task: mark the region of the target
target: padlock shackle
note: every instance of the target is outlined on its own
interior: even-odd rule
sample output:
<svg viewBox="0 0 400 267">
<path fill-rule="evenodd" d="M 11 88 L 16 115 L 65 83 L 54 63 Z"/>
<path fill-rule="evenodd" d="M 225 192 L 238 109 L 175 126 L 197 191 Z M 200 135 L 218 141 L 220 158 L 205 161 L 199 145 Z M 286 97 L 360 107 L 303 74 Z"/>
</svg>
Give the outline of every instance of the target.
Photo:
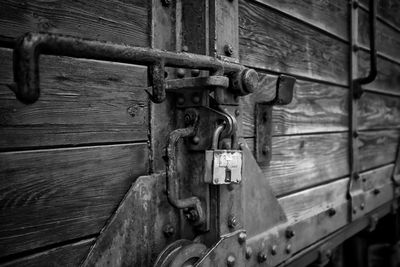
<svg viewBox="0 0 400 267">
<path fill-rule="evenodd" d="M 218 149 L 218 145 L 221 133 L 222 133 L 225 128 L 226 123 L 224 121 L 224 123 L 217 126 L 214 132 L 212 142 L 212 147 L 210 147 L 214 150 Z"/>
</svg>

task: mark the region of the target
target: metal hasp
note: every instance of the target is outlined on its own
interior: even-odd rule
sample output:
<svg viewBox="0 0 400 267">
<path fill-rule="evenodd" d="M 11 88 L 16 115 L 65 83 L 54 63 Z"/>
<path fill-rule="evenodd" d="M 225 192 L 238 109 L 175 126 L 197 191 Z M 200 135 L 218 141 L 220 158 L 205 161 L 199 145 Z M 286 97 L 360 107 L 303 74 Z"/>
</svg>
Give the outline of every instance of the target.
<svg viewBox="0 0 400 267">
<path fill-rule="evenodd" d="M 13 58 L 14 64 L 14 83 L 8 86 L 14 92 L 19 100 L 27 104 L 36 102 L 40 95 L 39 58 L 40 54 L 47 54 L 74 57 L 132 64 L 137 64 L 149 66 L 149 83 L 152 88 L 152 94 L 149 93 L 150 99 L 156 103 L 160 103 L 164 101 L 166 97 L 164 68 L 167 66 L 172 67 L 179 67 L 210 71 L 212 74 L 216 73 L 228 75 L 232 79 L 233 90 L 239 92 L 248 92 L 252 90 L 254 86 L 253 81 L 254 72 L 237 63 L 225 61 L 214 57 L 188 53 L 178 53 L 149 48 L 137 47 L 85 39 L 80 39 L 75 37 L 46 33 L 27 33 L 17 40 Z M 243 78 L 239 83 L 234 81 L 238 76 Z M 235 89 L 235 84 L 240 87 Z"/>
<path fill-rule="evenodd" d="M 256 139 L 255 150 L 257 162 L 260 164 L 267 164 L 271 159 L 271 152 L 272 124 L 272 107 L 275 105 L 286 105 L 292 102 L 293 94 L 294 87 L 296 80 L 293 76 L 281 75 L 278 78 L 277 82 L 275 98 L 271 101 L 267 102 L 260 102 L 256 103 L 255 110 L 255 117 Z"/>
<path fill-rule="evenodd" d="M 364 91 L 361 86 L 370 83 L 374 81 L 377 75 L 377 62 L 376 37 L 376 20 L 377 4 L 377 0 L 369 0 L 369 22 L 370 52 L 369 50 L 370 58 L 370 69 L 369 74 L 365 77 L 358 78 L 353 81 L 353 88 L 354 86 L 353 94 L 354 98 L 359 99 L 362 95 Z"/>
</svg>

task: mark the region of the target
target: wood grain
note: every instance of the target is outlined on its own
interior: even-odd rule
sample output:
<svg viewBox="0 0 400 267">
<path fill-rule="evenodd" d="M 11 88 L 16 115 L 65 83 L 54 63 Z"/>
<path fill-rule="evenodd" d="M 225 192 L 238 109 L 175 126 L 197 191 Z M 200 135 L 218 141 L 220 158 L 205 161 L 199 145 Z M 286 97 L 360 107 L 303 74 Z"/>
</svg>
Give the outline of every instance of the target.
<svg viewBox="0 0 400 267">
<path fill-rule="evenodd" d="M 98 233 L 131 185 L 137 177 L 148 172 L 147 143 L 136 144 L 42 150 L 18 152 L 6 152 L 0 153 L 0 208 L 0 257 L 47 245 Z"/>
<path fill-rule="evenodd" d="M 363 182 L 363 190 L 365 191 L 369 191 L 375 189 L 375 188 L 379 188 L 386 184 L 391 183 L 391 179 L 393 168 L 394 168 L 394 164 L 390 164 L 385 166 L 368 171 L 360 174 Z"/>
<path fill-rule="evenodd" d="M 241 62 L 249 66 L 272 71 L 288 73 L 315 79 L 327 81 L 342 85 L 348 85 L 348 48 L 347 44 L 334 38 L 328 36 L 306 25 L 303 25 L 274 11 L 268 9 L 262 5 L 248 1 L 241 1 L 239 9 L 239 35 Z"/>
<path fill-rule="evenodd" d="M 349 174 L 348 157 L 348 133 L 335 133 L 333 134 L 323 134 L 273 137 L 272 142 L 272 159 L 269 166 L 262 167 L 263 172 L 269 181 L 276 195 L 284 195 L 331 180 L 345 176 Z M 246 140 L 250 148 L 254 147 L 254 139 L 250 138 Z"/>
<path fill-rule="evenodd" d="M 400 135 L 400 131 L 396 130 L 387 130 L 385 131 L 366 131 L 360 132 L 359 137 L 359 144 L 360 166 L 361 170 L 369 170 L 376 167 L 384 165 L 389 164 L 395 161 L 395 158 Z"/>
<path fill-rule="evenodd" d="M 346 131 L 348 128 L 348 115 L 347 104 L 348 90 L 341 87 L 306 81 L 298 79 L 295 85 L 294 93 L 292 102 L 288 105 L 282 106 L 274 106 L 272 114 L 272 135 L 282 135 L 325 132 Z M 277 76 L 262 74 L 259 85 L 260 91 L 242 98 L 243 129 L 244 137 L 255 137 L 254 119 L 255 103 L 272 100 L 275 92 Z"/>
<path fill-rule="evenodd" d="M 12 81 L 12 72 L 11 50 L 5 49 L 0 49 L 0 59 L 3 67 L 0 74 L 0 149 L 23 147 L 69 145 L 110 142 L 147 141 L 148 111 L 147 94 L 143 91 L 147 83 L 147 71 L 145 67 L 64 57 L 42 56 L 40 61 L 41 97 L 35 104 L 26 105 L 17 100 L 12 91 L 4 85 Z"/>
<path fill-rule="evenodd" d="M 379 0 L 378 3 L 378 10 L 377 14 L 379 18 L 389 24 L 398 29 L 400 29 L 400 5 L 399 0 Z M 362 3 L 364 8 L 368 9 L 368 0 L 361 0 L 360 2 Z"/>
<path fill-rule="evenodd" d="M 396 97 L 379 94 L 371 93 L 365 93 L 361 98 L 359 102 L 357 111 L 358 117 L 358 127 L 363 130 L 368 129 L 381 129 L 400 128 L 400 98 Z"/>
<path fill-rule="evenodd" d="M 138 46 L 149 46 L 150 35 L 149 22 L 148 1 L 142 0 L 125 1 L 121 0 L 111 0 L 113 1 L 102 0 L 93 2 L 83 1 L 64 1 L 60 0 L 48 1 L 44 1 L 36 0 L 32 1 L 2 0 L 0 6 L 0 36 L 13 39 L 27 32 L 48 32 L 74 36 L 84 38 L 123 43 Z"/>
<path fill-rule="evenodd" d="M 91 238 L 75 243 L 66 245 L 52 249 L 39 253 L 24 257 L 6 263 L 0 266 L 6 267 L 19 266 L 33 267 L 40 266 L 44 267 L 63 266 L 78 266 L 89 250 L 90 246 L 94 243 L 95 239 Z"/>
<path fill-rule="evenodd" d="M 400 32 L 395 30 L 387 25 L 378 20 L 376 26 L 376 47 L 377 51 L 394 60 L 400 63 Z M 361 9 L 360 8 L 359 15 L 358 40 L 363 47 L 369 48 L 369 13 Z"/>
<path fill-rule="evenodd" d="M 383 57 L 377 57 L 377 66 L 378 74 L 374 82 L 363 86 L 365 88 L 370 90 L 392 94 L 400 96 L 400 65 L 382 58 Z M 358 64 L 358 76 L 363 77 L 367 75 L 369 71 L 369 54 L 363 51 L 359 51 Z"/>
<path fill-rule="evenodd" d="M 332 0 L 324 1 L 319 1 L 305 0 L 301 1 L 289 0 L 254 0 L 265 5 L 271 7 L 312 25 L 341 38 L 347 40 L 348 36 L 347 18 L 348 16 L 348 2 L 343 0 L 339 1 Z"/>
</svg>

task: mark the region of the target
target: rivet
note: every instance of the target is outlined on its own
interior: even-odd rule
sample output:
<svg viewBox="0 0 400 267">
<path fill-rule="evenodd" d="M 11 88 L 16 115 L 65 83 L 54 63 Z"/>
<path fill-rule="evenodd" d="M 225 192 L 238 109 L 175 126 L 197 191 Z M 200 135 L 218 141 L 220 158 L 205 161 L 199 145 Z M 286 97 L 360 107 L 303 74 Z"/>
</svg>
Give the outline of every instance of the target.
<svg viewBox="0 0 400 267">
<path fill-rule="evenodd" d="M 277 253 L 277 245 L 273 245 L 272 244 L 271 249 L 270 251 L 272 255 L 276 255 Z"/>
<path fill-rule="evenodd" d="M 227 43 L 224 47 L 224 49 L 225 55 L 230 56 L 234 55 L 233 54 L 233 49 L 232 45 L 228 44 Z"/>
<path fill-rule="evenodd" d="M 293 229 L 289 228 L 288 228 L 285 233 L 286 237 L 289 239 L 290 239 L 295 236 L 295 231 Z"/>
<path fill-rule="evenodd" d="M 364 210 L 365 206 L 365 204 L 363 201 L 360 205 L 360 209 L 363 210 Z"/>
<path fill-rule="evenodd" d="M 259 263 L 262 263 L 266 261 L 267 259 L 267 255 L 265 253 L 261 252 L 260 251 L 257 258 Z"/>
<path fill-rule="evenodd" d="M 200 139 L 198 136 L 194 136 L 191 141 L 192 141 L 192 143 L 197 145 L 198 143 L 199 145 Z"/>
<path fill-rule="evenodd" d="M 332 207 L 328 209 L 327 212 L 330 217 L 334 216 L 336 213 L 336 212 L 335 208 Z"/>
<path fill-rule="evenodd" d="M 196 104 L 200 103 L 201 98 L 200 98 L 199 94 L 196 93 L 192 95 L 192 101 L 195 105 Z"/>
<path fill-rule="evenodd" d="M 196 77 L 199 76 L 200 72 L 201 71 L 197 69 L 193 69 L 192 71 L 191 69 L 191 73 L 192 77 Z"/>
<path fill-rule="evenodd" d="M 235 264 L 236 259 L 235 258 L 233 255 L 229 255 L 227 258 L 226 263 L 227 261 L 227 266 L 229 267 L 233 267 Z"/>
<path fill-rule="evenodd" d="M 288 244 L 285 249 L 285 252 L 288 254 L 292 253 L 291 252 L 291 244 Z"/>
<path fill-rule="evenodd" d="M 188 52 L 189 50 L 188 46 L 187 45 L 183 45 L 185 46 L 182 46 L 182 51 L 184 52 Z"/>
<path fill-rule="evenodd" d="M 179 105 L 183 105 L 185 103 L 185 99 L 182 97 L 178 97 L 178 100 L 177 101 Z"/>
<path fill-rule="evenodd" d="M 246 251 L 245 255 L 246 259 L 250 259 L 251 257 L 253 252 L 251 247 L 246 247 Z"/>
<path fill-rule="evenodd" d="M 236 217 L 232 215 L 231 215 L 228 220 L 228 226 L 229 228 L 233 228 L 237 227 L 238 223 L 238 221 Z"/>
<path fill-rule="evenodd" d="M 166 224 L 163 228 L 163 232 L 165 237 L 167 237 L 167 238 L 172 236 L 175 232 L 175 228 L 170 224 Z"/>
<path fill-rule="evenodd" d="M 242 244 L 246 241 L 247 236 L 246 233 L 242 232 L 240 233 L 239 233 L 238 237 L 238 241 L 241 245 Z"/>
<path fill-rule="evenodd" d="M 236 109 L 235 112 L 236 117 L 238 117 L 240 114 L 240 110 L 238 109 Z"/>
<path fill-rule="evenodd" d="M 165 6 L 169 6 L 171 2 L 170 0 L 161 0 L 162 5 Z"/>
<path fill-rule="evenodd" d="M 179 68 L 177 69 L 177 73 L 176 73 L 178 78 L 183 78 L 185 75 L 185 70 L 181 68 Z"/>
</svg>

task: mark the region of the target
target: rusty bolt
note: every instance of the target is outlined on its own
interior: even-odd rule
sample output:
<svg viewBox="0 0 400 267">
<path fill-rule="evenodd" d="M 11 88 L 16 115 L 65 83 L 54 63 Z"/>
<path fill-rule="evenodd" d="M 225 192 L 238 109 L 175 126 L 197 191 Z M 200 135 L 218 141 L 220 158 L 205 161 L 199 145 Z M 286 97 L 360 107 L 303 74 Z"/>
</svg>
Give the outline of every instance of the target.
<svg viewBox="0 0 400 267">
<path fill-rule="evenodd" d="M 246 251 L 245 255 L 246 259 L 250 259 L 251 257 L 253 252 L 251 247 L 246 247 Z"/>
<path fill-rule="evenodd" d="M 199 136 L 194 136 L 191 141 L 192 141 L 192 143 L 196 145 L 199 144 L 200 140 Z"/>
<path fill-rule="evenodd" d="M 242 244 L 246 241 L 247 237 L 246 233 L 242 232 L 240 233 L 239 233 L 238 237 L 238 241 L 241 245 Z"/>
<path fill-rule="evenodd" d="M 360 209 L 363 210 L 364 210 L 365 206 L 365 204 L 363 201 L 360 205 Z"/>
<path fill-rule="evenodd" d="M 167 237 L 167 238 L 172 236 L 175 232 L 175 228 L 170 224 L 166 224 L 165 226 L 164 224 L 163 230 L 164 236 Z"/>
<path fill-rule="evenodd" d="M 181 68 L 179 68 L 177 69 L 177 73 L 176 73 L 178 78 L 183 78 L 185 75 L 185 70 Z"/>
<path fill-rule="evenodd" d="M 259 80 L 258 74 L 255 70 L 251 69 L 245 69 L 242 75 L 242 80 L 243 90 L 248 93 L 252 93 L 256 91 L 258 87 L 258 78 Z"/>
<path fill-rule="evenodd" d="M 271 251 L 270 251 L 272 255 L 276 255 L 277 253 L 277 245 L 272 245 L 271 247 Z"/>
<path fill-rule="evenodd" d="M 288 254 L 292 253 L 291 252 L 291 244 L 288 244 L 285 249 L 285 252 Z"/>
<path fill-rule="evenodd" d="M 258 256 L 257 258 L 259 263 L 262 263 L 266 261 L 267 259 L 267 255 L 263 252 L 259 252 Z"/>
<path fill-rule="evenodd" d="M 289 227 L 285 232 L 286 238 L 290 239 L 295 236 L 295 231 L 291 228 Z"/>
<path fill-rule="evenodd" d="M 200 73 L 200 70 L 196 69 L 193 69 L 191 72 L 192 77 L 198 77 Z"/>
<path fill-rule="evenodd" d="M 240 114 L 240 111 L 241 110 L 237 109 L 235 111 L 235 115 L 237 118 Z"/>
<path fill-rule="evenodd" d="M 161 0 L 162 5 L 167 7 L 168 6 L 171 4 L 171 0 Z"/>
<path fill-rule="evenodd" d="M 227 266 L 229 267 L 233 267 L 235 264 L 236 259 L 235 258 L 233 255 L 229 255 L 227 258 L 226 263 L 227 261 Z"/>
<path fill-rule="evenodd" d="M 232 56 L 233 54 L 233 49 L 232 45 L 228 44 L 227 43 L 224 47 L 224 51 L 226 56 Z"/>
<path fill-rule="evenodd" d="M 192 101 L 195 105 L 196 104 L 200 103 L 201 99 L 199 94 L 198 93 L 194 93 L 192 96 Z"/>
<path fill-rule="evenodd" d="M 380 193 L 380 189 L 376 188 L 374 190 L 373 188 L 373 193 L 374 195 L 378 195 Z"/>
<path fill-rule="evenodd" d="M 229 219 L 228 220 L 228 227 L 231 228 L 236 228 L 238 225 L 238 221 L 236 217 L 232 215 L 231 215 Z"/>
<path fill-rule="evenodd" d="M 336 212 L 335 208 L 332 207 L 328 209 L 327 212 L 330 217 L 334 216 L 336 213 Z"/>
<path fill-rule="evenodd" d="M 183 45 L 182 48 L 183 53 L 184 52 L 188 52 L 189 50 L 188 46 L 187 45 Z"/>
<path fill-rule="evenodd" d="M 194 209 L 190 209 L 186 211 L 185 214 L 186 219 L 191 222 L 194 222 L 198 220 L 199 216 L 196 210 Z"/>
</svg>

